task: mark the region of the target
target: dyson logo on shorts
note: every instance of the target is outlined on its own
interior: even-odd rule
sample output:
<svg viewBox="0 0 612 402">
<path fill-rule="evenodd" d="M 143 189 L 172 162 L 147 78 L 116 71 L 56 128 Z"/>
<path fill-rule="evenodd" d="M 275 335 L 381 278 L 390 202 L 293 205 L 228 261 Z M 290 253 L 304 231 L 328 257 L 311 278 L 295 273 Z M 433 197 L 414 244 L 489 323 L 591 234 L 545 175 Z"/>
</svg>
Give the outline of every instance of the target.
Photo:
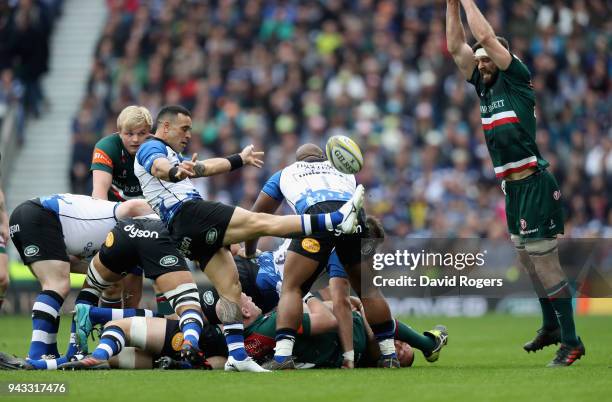
<svg viewBox="0 0 612 402">
<path fill-rule="evenodd" d="M 137 228 L 132 224 L 124 226 L 124 231 L 128 232 L 130 238 L 136 238 L 134 237 L 145 238 L 155 238 L 155 239 L 159 238 L 159 235 L 157 231 L 142 230 Z"/>
</svg>

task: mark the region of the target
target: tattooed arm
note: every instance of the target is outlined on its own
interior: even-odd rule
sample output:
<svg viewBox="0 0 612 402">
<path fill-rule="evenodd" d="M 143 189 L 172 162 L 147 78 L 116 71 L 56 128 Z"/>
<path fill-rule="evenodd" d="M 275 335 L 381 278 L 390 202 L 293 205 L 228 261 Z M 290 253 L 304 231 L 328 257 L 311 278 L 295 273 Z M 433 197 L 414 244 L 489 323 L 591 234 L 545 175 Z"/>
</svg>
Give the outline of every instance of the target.
<svg viewBox="0 0 612 402">
<path fill-rule="evenodd" d="M 198 161 L 197 158 L 197 154 L 193 154 L 191 161 L 183 161 L 182 167 L 184 163 L 185 168 L 191 168 L 195 174 L 195 177 L 207 177 L 229 172 L 245 165 L 250 165 L 259 168 L 263 167 L 263 161 L 259 158 L 263 158 L 264 152 L 260 151 L 255 151 L 253 145 L 249 145 L 242 150 L 239 154 L 235 154 L 225 158 L 214 158 Z"/>
</svg>

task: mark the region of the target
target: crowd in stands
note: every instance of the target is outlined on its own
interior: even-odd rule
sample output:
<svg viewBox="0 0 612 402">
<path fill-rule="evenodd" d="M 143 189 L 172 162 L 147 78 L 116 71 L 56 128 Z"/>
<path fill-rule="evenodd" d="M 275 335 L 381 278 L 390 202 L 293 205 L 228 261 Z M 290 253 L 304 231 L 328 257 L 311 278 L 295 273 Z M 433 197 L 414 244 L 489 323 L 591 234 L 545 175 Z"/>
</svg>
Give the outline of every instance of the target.
<svg viewBox="0 0 612 402">
<path fill-rule="evenodd" d="M 0 123 L 10 111 L 14 112 L 16 125 L 15 130 L 19 144 L 23 144 L 25 122 L 27 116 L 39 117 L 45 108 L 45 98 L 41 83 L 42 76 L 48 71 L 49 57 L 49 43 L 54 24 L 61 14 L 63 0 L 0 0 Z"/>
<path fill-rule="evenodd" d="M 264 170 L 249 168 L 199 182 L 205 197 L 250 208 L 265 179 L 293 160 L 294 151 L 300 143 L 311 142 L 323 146 L 330 135 L 346 134 L 358 141 L 367 160 L 357 179 L 367 187 L 367 212 L 381 218 L 387 230 L 392 235 L 484 237 L 506 238 L 503 195 L 484 142 L 476 93 L 459 73 L 445 47 L 445 0 L 355 1 L 226 0 L 212 1 L 108 0 L 108 18 L 96 49 L 86 93 L 73 124 L 74 156 L 72 179 L 75 192 L 90 193 L 89 165 L 94 142 L 116 130 L 116 117 L 121 109 L 132 104 L 144 105 L 155 116 L 161 105 L 179 103 L 193 111 L 193 137 L 188 152 L 197 152 L 200 157 L 231 154 L 251 143 L 266 151 Z M 531 70 L 537 98 L 537 141 L 561 186 L 567 218 L 566 235 L 573 237 L 612 237 L 612 143 L 610 81 L 612 71 L 610 3 L 605 0 L 545 1 L 525 0 L 477 0 L 497 33 L 510 39 L 511 51 L 524 61 Z"/>
</svg>

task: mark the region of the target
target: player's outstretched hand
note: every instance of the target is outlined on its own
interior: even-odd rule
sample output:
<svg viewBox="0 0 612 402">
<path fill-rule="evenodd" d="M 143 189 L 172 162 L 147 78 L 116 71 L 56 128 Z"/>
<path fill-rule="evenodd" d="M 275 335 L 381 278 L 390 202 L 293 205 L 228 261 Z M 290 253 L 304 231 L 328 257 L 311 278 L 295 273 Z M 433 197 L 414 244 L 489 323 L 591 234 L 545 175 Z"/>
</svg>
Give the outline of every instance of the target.
<svg viewBox="0 0 612 402">
<path fill-rule="evenodd" d="M 193 153 L 191 160 L 183 160 L 178 166 L 178 170 L 176 176 L 178 179 L 182 180 L 186 178 L 195 176 L 195 169 L 197 161 L 197 153 Z"/>
<path fill-rule="evenodd" d="M 261 169 L 264 163 L 262 159 L 264 154 L 264 151 L 254 151 L 254 145 L 251 144 L 244 148 L 240 154 L 244 165 L 251 165 Z"/>
</svg>

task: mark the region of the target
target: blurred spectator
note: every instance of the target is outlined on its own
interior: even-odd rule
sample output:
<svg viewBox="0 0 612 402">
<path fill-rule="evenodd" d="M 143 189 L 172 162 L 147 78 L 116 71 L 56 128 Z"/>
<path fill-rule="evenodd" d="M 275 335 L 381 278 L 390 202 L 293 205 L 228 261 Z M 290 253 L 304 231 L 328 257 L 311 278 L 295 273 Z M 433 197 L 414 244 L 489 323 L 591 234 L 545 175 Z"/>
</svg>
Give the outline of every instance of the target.
<svg viewBox="0 0 612 402">
<path fill-rule="evenodd" d="M 10 108 L 14 110 L 16 121 L 16 131 L 18 142 L 21 146 L 24 140 L 24 129 L 27 112 L 35 116 L 39 116 L 46 101 L 42 90 L 41 79 L 48 69 L 49 55 L 49 41 L 55 19 L 61 15 L 63 0 L 0 0 L 0 70 L 1 74 L 0 83 L 0 119 L 5 117 Z"/>
<path fill-rule="evenodd" d="M 322 146 L 330 135 L 343 134 L 353 137 L 361 146 L 367 162 L 357 178 L 368 187 L 368 211 L 380 217 L 390 234 L 500 238 L 506 236 L 502 195 L 485 146 L 475 93 L 457 72 L 446 50 L 444 27 L 445 4 L 443 0 L 366 1 L 273 1 L 153 2 L 109 0 L 109 19 L 97 48 L 86 98 L 95 121 L 103 122 L 92 126 L 97 137 L 113 132 L 111 123 L 123 106 L 134 103 L 144 104 L 155 114 L 163 103 L 180 103 L 193 110 L 194 136 L 189 152 L 198 152 L 201 157 L 231 153 L 252 142 L 266 151 L 266 165 L 262 171 L 247 169 L 233 174 L 204 180 L 199 184 L 207 197 L 249 207 L 264 179 L 291 161 L 298 143 L 313 142 Z M 512 51 L 530 67 L 537 96 L 538 144 L 562 186 L 568 219 L 566 233 L 570 236 L 610 236 L 612 224 L 612 145 L 610 75 L 612 70 L 610 4 L 603 0 L 576 1 L 484 0 L 478 1 L 497 31 L 510 39 Z M 76 145 L 83 151 L 82 133 L 75 130 Z"/>
<path fill-rule="evenodd" d="M 23 106 L 22 101 L 24 90 L 20 81 L 13 76 L 13 70 L 6 68 L 0 72 L 0 128 L 2 125 L 2 121 L 11 109 L 14 110 L 15 116 L 17 140 L 19 144 L 23 144 L 23 133 L 25 121 L 24 109 Z"/>
<path fill-rule="evenodd" d="M 41 76 L 48 71 L 49 49 L 49 42 L 51 30 L 51 11 L 45 6 L 32 0 L 20 0 L 13 13 L 12 51 L 17 61 L 16 68 L 17 75 L 24 84 L 25 92 L 24 100 L 27 111 L 36 117 L 40 115 L 44 96 L 41 84 Z"/>
</svg>

